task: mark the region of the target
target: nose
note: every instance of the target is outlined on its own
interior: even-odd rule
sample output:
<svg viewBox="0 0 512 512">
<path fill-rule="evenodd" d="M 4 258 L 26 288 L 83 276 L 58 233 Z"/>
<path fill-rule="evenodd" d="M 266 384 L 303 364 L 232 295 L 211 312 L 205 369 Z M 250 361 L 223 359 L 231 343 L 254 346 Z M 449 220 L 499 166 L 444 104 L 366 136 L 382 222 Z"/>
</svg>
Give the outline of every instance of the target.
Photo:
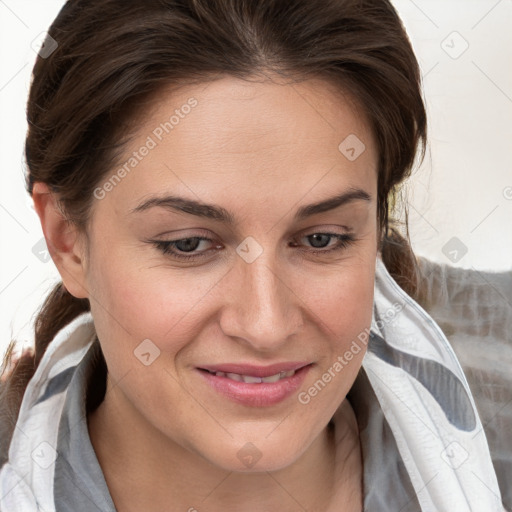
<svg viewBox="0 0 512 512">
<path fill-rule="evenodd" d="M 249 345 L 255 350 L 263 352 L 275 352 L 283 345 L 289 342 L 290 337 L 298 332 L 303 323 L 301 310 L 302 298 L 298 296 L 290 279 L 289 272 L 285 275 L 280 267 L 271 261 L 271 257 L 266 257 L 264 253 L 250 264 L 241 259 L 237 261 L 230 277 L 230 283 L 223 297 L 225 301 L 220 320 L 221 329 L 225 335 L 239 339 Z"/>
</svg>

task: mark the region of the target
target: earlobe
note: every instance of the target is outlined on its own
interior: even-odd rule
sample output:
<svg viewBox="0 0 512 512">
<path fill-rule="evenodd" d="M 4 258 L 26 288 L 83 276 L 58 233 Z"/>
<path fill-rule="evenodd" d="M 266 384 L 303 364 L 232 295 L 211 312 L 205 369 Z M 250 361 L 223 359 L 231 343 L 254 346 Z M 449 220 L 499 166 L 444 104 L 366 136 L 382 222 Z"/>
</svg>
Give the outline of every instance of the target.
<svg viewBox="0 0 512 512">
<path fill-rule="evenodd" d="M 65 288 L 76 298 L 88 298 L 89 296 L 86 286 L 85 273 L 85 260 L 78 230 L 70 221 L 66 219 L 58 205 L 57 197 L 49 188 L 47 184 L 37 181 L 33 186 L 32 196 L 35 209 L 39 217 L 49 252 L 61 276 Z"/>
</svg>

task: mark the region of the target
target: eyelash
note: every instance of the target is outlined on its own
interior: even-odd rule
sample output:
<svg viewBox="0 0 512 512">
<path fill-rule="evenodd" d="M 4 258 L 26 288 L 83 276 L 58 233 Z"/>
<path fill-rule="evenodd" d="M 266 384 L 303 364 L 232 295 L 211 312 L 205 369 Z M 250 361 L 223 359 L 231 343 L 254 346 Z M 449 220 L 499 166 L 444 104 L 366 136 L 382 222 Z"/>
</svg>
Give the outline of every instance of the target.
<svg viewBox="0 0 512 512">
<path fill-rule="evenodd" d="M 211 239 L 199 236 L 194 236 L 168 241 L 164 241 L 152 240 L 151 242 L 164 254 L 170 254 L 177 259 L 184 261 L 199 259 L 205 257 L 208 250 L 191 255 L 179 253 L 171 249 L 173 245 L 181 241 L 188 240 L 208 241 L 213 242 Z M 306 238 L 315 235 L 323 235 L 338 239 L 338 243 L 329 249 L 315 249 L 311 250 L 307 249 L 302 251 L 315 255 L 323 255 L 332 253 L 333 251 L 338 252 L 346 249 L 358 240 L 351 234 L 342 234 L 323 232 L 318 232 L 303 236 Z"/>
</svg>

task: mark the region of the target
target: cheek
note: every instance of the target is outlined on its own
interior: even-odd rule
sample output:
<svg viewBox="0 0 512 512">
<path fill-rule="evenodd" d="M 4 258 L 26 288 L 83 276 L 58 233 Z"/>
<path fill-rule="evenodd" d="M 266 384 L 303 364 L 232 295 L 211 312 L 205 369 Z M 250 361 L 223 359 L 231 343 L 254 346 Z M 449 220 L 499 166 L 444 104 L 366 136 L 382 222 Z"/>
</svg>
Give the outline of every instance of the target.
<svg viewBox="0 0 512 512">
<path fill-rule="evenodd" d="M 373 309 L 374 281 L 374 263 L 368 261 L 359 265 L 347 265 L 344 269 L 340 266 L 330 279 L 317 280 L 317 294 L 309 295 L 308 306 L 316 323 L 318 336 L 323 341 L 317 345 L 318 369 L 306 381 L 296 398 L 303 408 L 301 420 L 306 424 L 311 421 L 315 425 L 325 425 L 335 413 L 340 403 L 344 400 L 359 372 L 366 350 Z M 304 286 L 313 282 L 308 280 Z"/>
<path fill-rule="evenodd" d="M 373 309 L 375 269 L 374 263 L 366 262 L 345 268 L 341 267 L 330 276 L 326 276 L 316 279 L 312 278 L 304 280 L 302 285 L 301 296 L 307 297 L 308 309 L 313 312 L 319 324 L 324 327 L 324 332 L 327 339 L 331 340 L 333 348 L 342 349 L 366 329 L 370 327 Z"/>
<path fill-rule="evenodd" d="M 138 368 L 141 364 L 134 356 L 134 352 L 144 340 L 150 339 L 162 353 L 171 358 L 188 344 L 197 334 L 196 330 L 200 328 L 199 315 L 201 311 L 201 302 L 212 288 L 219 276 L 204 273 L 200 275 L 190 270 L 180 271 L 162 266 L 158 268 L 151 268 L 143 265 L 134 258 L 124 258 L 114 252 L 95 253 L 95 265 L 89 274 L 92 293 L 91 308 L 97 333 L 112 375 L 120 377 L 130 368 Z"/>
<path fill-rule="evenodd" d="M 317 270 L 315 275 L 310 275 L 299 281 L 301 283 L 300 296 L 307 297 L 308 307 L 325 327 L 325 339 L 330 341 L 330 348 L 336 350 L 337 354 L 343 353 L 354 340 L 365 340 L 360 334 L 366 334 L 371 324 L 373 309 L 375 278 L 375 272 L 377 253 L 377 235 L 375 229 L 364 232 L 358 245 L 353 252 L 348 254 L 347 258 L 334 267 L 327 267 L 323 270 Z"/>
</svg>

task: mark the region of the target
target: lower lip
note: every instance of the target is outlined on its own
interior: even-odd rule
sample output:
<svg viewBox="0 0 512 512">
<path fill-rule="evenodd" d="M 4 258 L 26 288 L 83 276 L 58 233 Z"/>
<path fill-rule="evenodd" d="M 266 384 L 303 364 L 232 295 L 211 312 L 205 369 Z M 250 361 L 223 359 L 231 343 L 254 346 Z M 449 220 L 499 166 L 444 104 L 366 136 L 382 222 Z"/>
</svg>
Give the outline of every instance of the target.
<svg viewBox="0 0 512 512">
<path fill-rule="evenodd" d="M 205 370 L 197 368 L 197 370 L 211 387 L 236 402 L 247 406 L 258 407 L 270 406 L 279 403 L 294 393 L 302 384 L 312 364 L 310 364 L 299 369 L 290 377 L 285 378 L 273 383 L 256 383 L 252 384 L 243 382 L 235 381 L 226 377 L 217 376 Z"/>
</svg>

